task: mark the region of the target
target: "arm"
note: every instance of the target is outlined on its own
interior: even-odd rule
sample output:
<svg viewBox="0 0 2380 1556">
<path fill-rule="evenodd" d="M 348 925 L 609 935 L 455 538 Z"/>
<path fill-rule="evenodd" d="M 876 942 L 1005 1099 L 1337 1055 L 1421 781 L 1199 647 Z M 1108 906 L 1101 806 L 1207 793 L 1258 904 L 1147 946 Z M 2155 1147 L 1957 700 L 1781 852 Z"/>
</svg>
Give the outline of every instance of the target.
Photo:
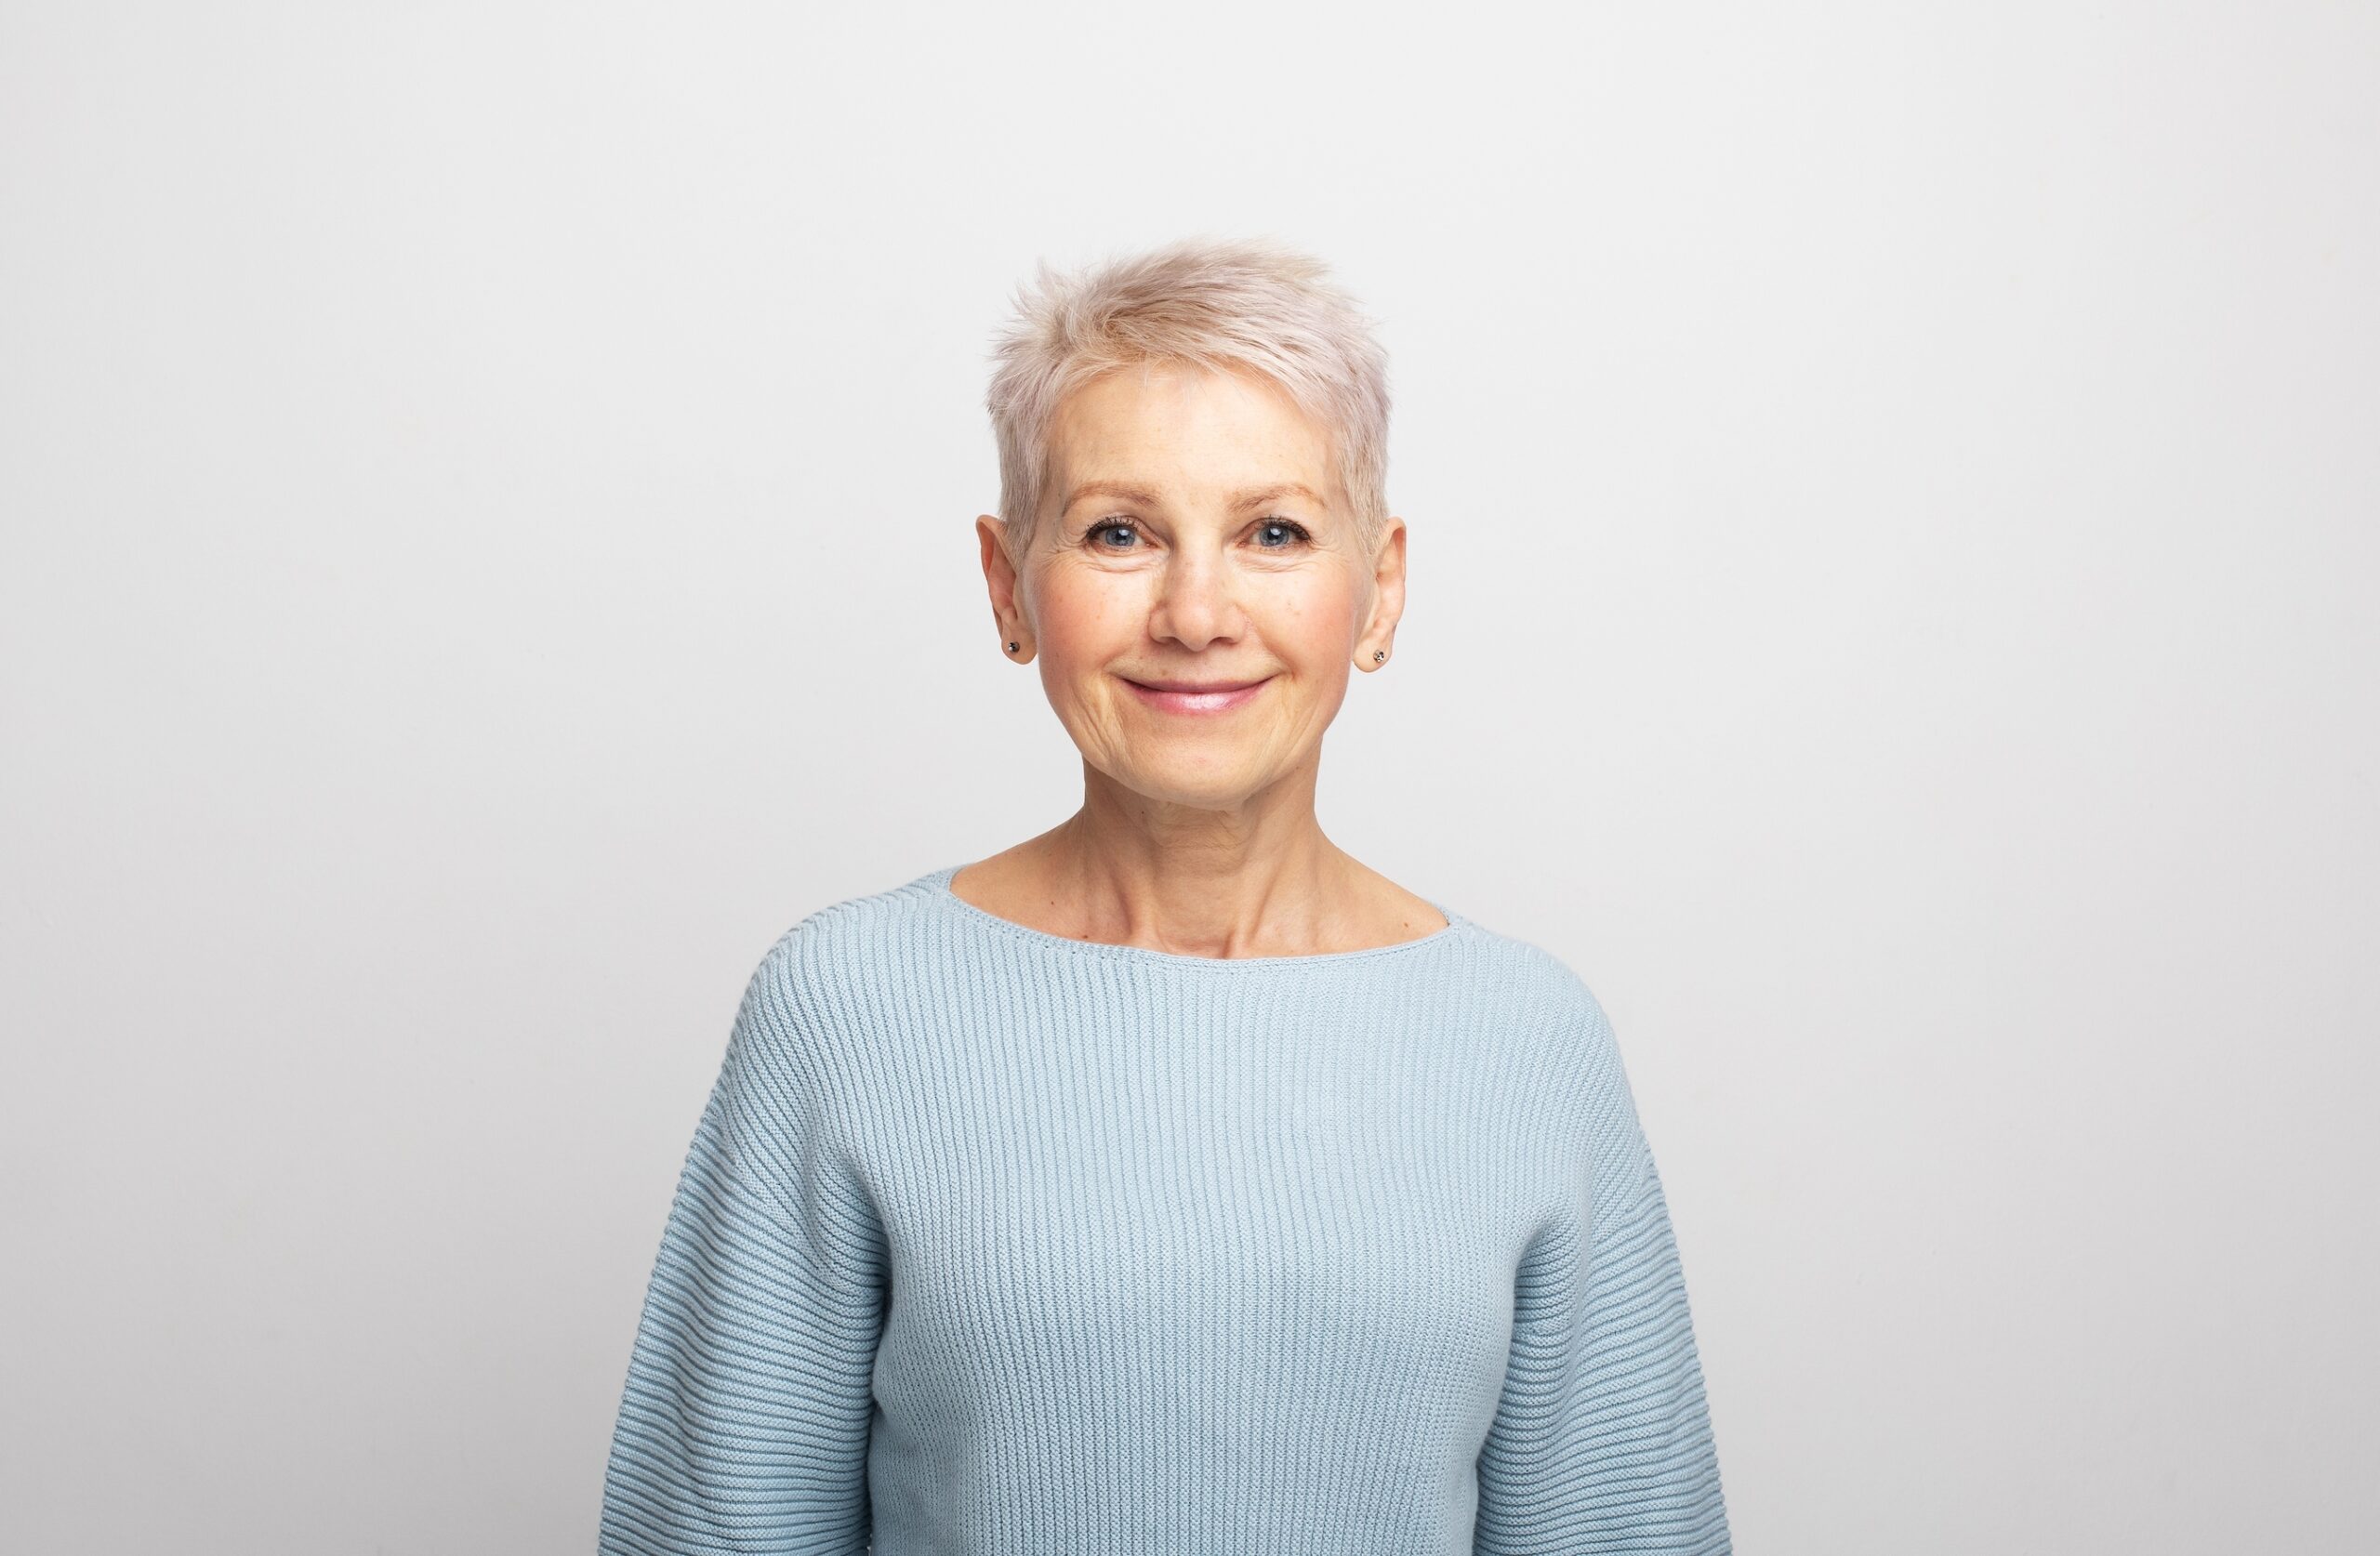
<svg viewBox="0 0 2380 1556">
<path fill-rule="evenodd" d="M 1478 1556 L 1584 1556 L 1593 1553 L 1727 1556 L 1731 1542 L 1684 1276 L 1658 1171 L 1601 1009 L 1587 996 L 1583 1029 L 1589 1070 L 1568 1110 L 1579 1127 L 1578 1185 L 1567 1216 L 1533 1246 L 1522 1267 L 1504 1395 L 1478 1460 L 1480 1506 L 1474 1544 Z"/>
<path fill-rule="evenodd" d="M 603 1556 L 681 1556 L 724 1552 L 859 1553 L 869 1538 L 866 1470 L 881 1294 L 880 1240 L 870 1209 L 829 1142 L 826 1112 L 833 1092 L 800 1034 L 800 1001 L 788 982 L 798 950 L 791 936 L 771 951 L 748 985 L 721 1068 L 684 1163 L 639 1324 L 606 1473 L 599 1548 Z"/>
</svg>

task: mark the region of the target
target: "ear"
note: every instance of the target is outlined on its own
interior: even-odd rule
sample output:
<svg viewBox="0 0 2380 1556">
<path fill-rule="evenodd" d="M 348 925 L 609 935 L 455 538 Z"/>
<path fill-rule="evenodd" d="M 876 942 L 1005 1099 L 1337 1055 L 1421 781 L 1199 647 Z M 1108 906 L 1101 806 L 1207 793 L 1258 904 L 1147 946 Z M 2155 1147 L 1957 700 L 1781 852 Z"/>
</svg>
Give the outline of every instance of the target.
<svg viewBox="0 0 2380 1556">
<path fill-rule="evenodd" d="M 1373 596 L 1371 611 L 1355 646 L 1354 662 L 1357 669 L 1368 672 L 1382 668 L 1393 651 L 1393 639 L 1405 605 L 1407 568 L 1407 523 L 1401 517 L 1388 517 L 1373 561 Z"/>
<path fill-rule="evenodd" d="M 1035 645 L 1020 600 L 1020 575 L 1010 552 L 1010 527 L 994 514 L 980 514 L 976 521 L 981 559 L 1003 655 L 1017 664 L 1030 661 Z M 1012 641 L 1017 645 L 1012 651 L 1007 646 Z"/>
</svg>

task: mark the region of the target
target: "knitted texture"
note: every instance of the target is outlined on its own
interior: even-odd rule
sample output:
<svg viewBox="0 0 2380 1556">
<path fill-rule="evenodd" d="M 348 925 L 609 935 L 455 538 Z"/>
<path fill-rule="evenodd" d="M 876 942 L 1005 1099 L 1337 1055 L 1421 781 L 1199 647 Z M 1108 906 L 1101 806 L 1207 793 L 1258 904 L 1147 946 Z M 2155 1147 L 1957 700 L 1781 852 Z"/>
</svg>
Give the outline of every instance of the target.
<svg viewBox="0 0 2380 1556">
<path fill-rule="evenodd" d="M 607 1470 L 599 1544 L 603 1556 L 765 1551 L 937 1556 L 1433 1556 L 1729 1551 L 1730 1538 L 1686 1287 L 1659 1180 L 1605 1012 L 1585 984 L 1554 956 L 1448 911 L 1438 931 L 1393 946 L 1300 957 L 1211 958 L 1072 941 L 1001 919 L 950 892 L 957 864 L 813 913 L 777 940 L 751 976 L 679 1181 L 635 1338 Z"/>
</svg>

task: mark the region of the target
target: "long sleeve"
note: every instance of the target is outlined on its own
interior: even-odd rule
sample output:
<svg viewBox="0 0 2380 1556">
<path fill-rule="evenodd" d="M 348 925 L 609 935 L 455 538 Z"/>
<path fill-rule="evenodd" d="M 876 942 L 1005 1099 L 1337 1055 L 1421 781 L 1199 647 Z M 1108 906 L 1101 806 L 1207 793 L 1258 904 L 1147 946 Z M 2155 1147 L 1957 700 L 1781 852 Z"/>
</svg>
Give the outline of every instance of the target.
<svg viewBox="0 0 2380 1556">
<path fill-rule="evenodd" d="M 1580 1173 L 1573 1211 L 1551 1226 L 1523 1264 L 1503 1397 L 1478 1461 L 1480 1501 L 1474 1539 L 1477 1556 L 1588 1556 L 1593 1553 L 1726 1556 L 1731 1541 L 1683 1272 L 1657 1166 L 1638 1118 L 1608 1023 L 1592 995 L 1585 995 L 1574 1034 L 1588 1062 L 1567 1107 L 1578 1127 Z"/>
<path fill-rule="evenodd" d="M 880 1233 L 835 1141 L 832 1070 L 817 1057 L 799 985 L 799 937 L 787 936 L 765 957 L 747 988 L 723 1062 L 684 1163 L 639 1323 L 606 1473 L 598 1548 L 603 1556 L 675 1556 L 731 1552 L 861 1553 L 869 1539 L 866 1472 L 872 1408 L 871 1379 L 882 1308 Z"/>
</svg>

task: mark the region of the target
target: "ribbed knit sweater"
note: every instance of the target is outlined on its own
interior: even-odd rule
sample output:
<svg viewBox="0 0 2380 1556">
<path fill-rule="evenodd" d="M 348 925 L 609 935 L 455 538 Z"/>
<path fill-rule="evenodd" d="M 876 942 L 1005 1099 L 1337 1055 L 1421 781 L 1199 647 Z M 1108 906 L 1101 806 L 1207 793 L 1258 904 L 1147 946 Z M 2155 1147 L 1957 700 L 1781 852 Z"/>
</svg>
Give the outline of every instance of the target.
<svg viewBox="0 0 2380 1556">
<path fill-rule="evenodd" d="M 813 912 L 775 942 L 749 980 L 678 1184 L 635 1338 L 607 1471 L 599 1545 L 603 1554 L 767 1551 L 927 1556 L 1482 1556 L 1491 1553 L 1726 1552 L 1731 1545 L 1687 1296 L 1660 1182 L 1605 1012 L 1557 956 L 1446 909 L 1438 930 L 1395 945 L 1314 956 L 1213 958 L 1070 940 L 1002 919 L 949 891 L 956 865 Z"/>
</svg>

